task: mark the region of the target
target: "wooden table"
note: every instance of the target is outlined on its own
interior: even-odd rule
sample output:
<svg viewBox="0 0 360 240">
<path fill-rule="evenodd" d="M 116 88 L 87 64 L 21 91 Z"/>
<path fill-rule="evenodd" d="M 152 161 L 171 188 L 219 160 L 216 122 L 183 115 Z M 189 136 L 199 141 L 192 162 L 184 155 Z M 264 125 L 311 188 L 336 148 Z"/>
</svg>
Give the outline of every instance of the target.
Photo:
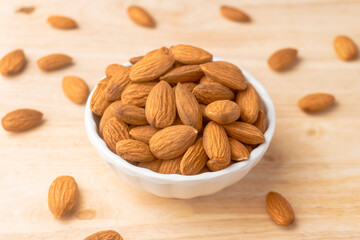
<svg viewBox="0 0 360 240">
<path fill-rule="evenodd" d="M 342 62 L 335 55 L 332 45 L 334 37 L 339 34 L 347 34 L 360 46 L 360 1 L 287 1 L 225 1 L 245 11 L 254 19 L 250 24 L 239 24 L 228 21 L 220 16 L 219 7 L 224 1 L 136 1 L 153 15 L 158 24 L 156 29 L 145 29 L 134 25 L 127 17 L 126 9 L 132 1 L 39 1 L 0 1 L 0 56 L 16 48 L 24 48 L 28 61 L 26 68 L 20 75 L 0 79 L 0 116 L 14 109 L 26 107 L 41 110 L 45 115 L 45 123 L 30 131 L 14 135 L 0 129 L 0 239 L 26 239 L 30 240 L 49 239 L 82 239 L 96 231 L 110 229 L 120 232 L 125 240 L 146 239 L 339 239 L 360 238 L 360 120 L 360 61 Z M 105 67 L 112 63 L 123 63 L 129 58 L 164 45 L 169 46 L 178 43 L 186 43 L 202 47 L 216 56 L 235 63 L 251 72 L 268 90 L 276 106 L 277 128 L 272 144 L 264 159 L 240 182 L 214 195 L 190 200 L 163 199 L 133 188 L 113 173 L 96 153 L 87 138 L 83 122 L 84 107 L 73 104 L 64 95 L 61 88 L 62 76 L 76 75 L 85 79 L 92 88 L 103 75 Z M 81 198 L 74 215 L 58 221 L 50 213 L 47 206 L 47 191 L 52 180 L 63 173 L 74 176 L 80 186 Z M 277 191 L 284 195 L 293 206 L 296 216 L 296 223 L 289 227 L 278 226 L 270 219 L 265 207 L 265 197 L 268 191 Z M 311 92 L 329 92 L 336 96 L 338 106 L 322 114 L 308 115 L 300 111 L 296 105 L 297 99 Z M 281 73 L 271 72 L 266 63 L 267 57 L 275 50 L 288 46 L 298 48 L 300 60 L 292 70 Z M 74 66 L 47 74 L 36 67 L 36 60 L 40 57 L 55 52 L 66 53 L 74 58 Z M 46 23 L 46 18 L 54 13 L 70 16 L 77 20 L 80 26 L 78 30 L 64 31 L 53 29 Z M 31 15 L 15 13 L 17 8 L 28 5 L 37 7 Z"/>
</svg>

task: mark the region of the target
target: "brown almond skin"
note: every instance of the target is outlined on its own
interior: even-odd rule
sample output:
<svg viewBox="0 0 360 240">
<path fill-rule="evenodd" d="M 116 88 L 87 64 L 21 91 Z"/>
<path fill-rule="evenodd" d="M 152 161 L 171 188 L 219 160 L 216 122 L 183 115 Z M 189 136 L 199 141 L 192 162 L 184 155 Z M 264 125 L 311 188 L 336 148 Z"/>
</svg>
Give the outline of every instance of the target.
<svg viewBox="0 0 360 240">
<path fill-rule="evenodd" d="M 37 62 L 38 67 L 42 70 L 46 71 L 50 71 L 59 69 L 69 65 L 72 63 L 72 58 L 64 54 L 50 54 L 39 59 Z"/>
<path fill-rule="evenodd" d="M 153 154 L 157 159 L 161 159 L 165 160 L 175 158 L 181 155 L 192 145 L 195 140 L 197 136 L 198 131 L 194 128 L 190 126 L 184 125 L 174 125 L 176 126 L 171 126 L 163 129 L 159 131 L 153 135 L 149 142 L 150 149 Z"/>
<path fill-rule="evenodd" d="M 182 159 L 182 156 L 180 156 L 173 159 L 167 160 L 162 162 L 159 169 L 159 173 L 164 174 L 181 174 L 180 168 L 180 164 Z"/>
<path fill-rule="evenodd" d="M 268 64 L 271 69 L 275 71 L 279 71 L 284 70 L 288 68 L 294 64 L 297 58 L 297 50 L 293 48 L 283 48 L 285 49 L 281 49 L 273 53 L 268 59 Z"/>
<path fill-rule="evenodd" d="M 333 95 L 325 93 L 314 93 L 305 96 L 301 98 L 298 102 L 298 106 L 304 111 L 308 113 L 314 113 L 323 111 L 331 107 L 335 102 L 335 98 Z"/>
<path fill-rule="evenodd" d="M 0 73 L 4 76 L 12 75 L 17 73 L 21 71 L 22 70 L 24 66 L 26 61 L 24 51 L 21 49 L 17 49 L 15 50 L 10 52 L 3 57 L 0 61 Z"/>
<path fill-rule="evenodd" d="M 209 104 L 205 109 L 205 115 L 210 119 L 220 124 L 228 124 L 233 122 L 239 119 L 240 115 L 240 109 L 239 105 L 232 101 L 228 100 L 219 100 Z"/>
<path fill-rule="evenodd" d="M 224 17 L 232 21 L 239 22 L 248 22 L 250 21 L 250 17 L 244 12 L 241 10 L 231 6 L 223 5 L 222 7 L 221 5 L 220 11 L 223 17 Z"/>
<path fill-rule="evenodd" d="M 230 161 L 231 162 L 221 164 L 214 160 L 209 159 L 211 160 L 207 161 L 206 167 L 207 166 L 209 170 L 213 172 L 222 170 L 230 166 L 231 164 L 232 166 L 232 162 Z"/>
<path fill-rule="evenodd" d="M 151 138 L 155 133 L 159 131 L 160 130 L 149 125 L 145 125 L 147 126 L 137 126 L 131 129 L 130 132 L 129 132 L 132 138 L 146 143 L 148 144 Z"/>
<path fill-rule="evenodd" d="M 124 70 L 126 67 L 122 65 L 116 64 L 111 64 L 109 65 L 108 65 L 105 71 L 106 77 L 110 77 L 114 76 L 117 72 Z"/>
<path fill-rule="evenodd" d="M 126 140 L 121 140 L 117 142 L 116 147 L 116 152 L 119 156 L 128 161 L 139 162 L 150 162 L 154 160 L 155 159 L 151 152 L 149 148 L 149 145 L 143 142 L 137 140 L 131 139 L 124 139 Z"/>
<path fill-rule="evenodd" d="M 78 27 L 78 25 L 76 21 L 71 18 L 63 16 L 50 16 L 47 20 L 48 23 L 53 27 L 59 29 L 73 29 Z"/>
<path fill-rule="evenodd" d="M 182 158 L 180 165 L 180 171 L 182 175 L 193 175 L 197 174 L 203 169 L 206 164 L 208 157 L 203 146 L 203 139 L 202 137 L 198 139 L 197 139 L 193 145 L 188 148 L 190 149 L 187 150 Z"/>
<path fill-rule="evenodd" d="M 132 5 L 127 9 L 127 13 L 130 19 L 136 24 L 140 26 L 149 28 L 153 28 L 157 25 L 156 24 L 154 20 L 150 14 L 143 8 L 139 6 L 135 5 Z"/>
<path fill-rule="evenodd" d="M 197 85 L 196 83 L 187 82 L 189 83 L 182 83 L 183 86 L 187 88 L 191 93 L 193 90 Z M 173 87 L 174 91 L 176 91 L 176 86 Z"/>
<path fill-rule="evenodd" d="M 144 59 L 153 58 L 159 56 L 164 55 L 168 56 L 169 54 L 169 49 L 166 47 L 162 47 L 157 49 L 152 50 L 145 54 Z"/>
<path fill-rule="evenodd" d="M 246 89 L 242 91 L 238 91 L 236 98 L 236 103 L 239 105 L 241 110 L 241 114 L 240 119 L 245 122 L 250 123 L 254 123 L 256 120 L 258 116 L 259 108 L 259 102 L 260 100 L 258 95 L 254 87 L 248 82 L 246 82 L 247 87 Z"/>
<path fill-rule="evenodd" d="M 205 75 L 200 79 L 199 83 L 202 84 L 213 83 L 217 83 L 215 81 Z"/>
<path fill-rule="evenodd" d="M 122 236 L 117 232 L 112 230 L 106 230 L 104 231 L 100 231 L 93 234 L 85 238 L 84 240 L 123 240 Z"/>
<path fill-rule="evenodd" d="M 207 154 L 210 159 L 211 160 L 215 161 L 220 164 L 228 164 L 231 160 L 231 154 L 230 145 L 225 130 L 222 125 L 220 125 L 213 121 L 210 121 L 206 126 L 203 133 L 203 142 L 204 148 Z"/>
<path fill-rule="evenodd" d="M 87 99 L 89 94 L 89 90 L 88 86 L 85 81 L 81 78 L 76 76 L 65 76 L 62 81 L 62 87 L 65 94 L 71 101 L 77 104 L 79 104 L 84 103 Z"/>
<path fill-rule="evenodd" d="M 295 218 L 294 212 L 291 206 L 287 200 L 281 195 L 279 193 L 273 192 L 269 192 L 266 197 L 266 206 L 269 214 L 274 221 L 278 224 L 284 226 L 288 226 L 292 224 L 294 222 Z"/>
<path fill-rule="evenodd" d="M 136 56 L 138 57 L 133 57 L 129 59 L 129 62 L 134 65 L 136 63 L 141 60 L 144 56 Z"/>
<path fill-rule="evenodd" d="M 185 64 L 200 64 L 212 61 L 212 54 L 211 54 L 203 49 L 189 45 L 180 44 L 170 48 L 170 50 L 169 54 L 173 56 L 174 57 L 176 61 Z"/>
<path fill-rule="evenodd" d="M 263 134 L 259 129 L 252 125 L 244 122 L 239 122 L 237 121 L 230 124 L 224 125 L 223 125 L 228 135 L 229 136 L 243 143 L 250 144 L 259 144 L 264 142 L 265 138 Z"/>
<path fill-rule="evenodd" d="M 168 55 L 156 55 L 156 56 L 145 58 L 145 57 L 141 60 L 134 64 L 131 68 L 130 74 L 129 75 L 130 79 L 134 82 L 143 82 L 152 81 L 156 79 L 161 76 L 169 70 L 171 69 L 174 63 L 174 58 Z"/>
<path fill-rule="evenodd" d="M 174 121 L 176 117 L 176 108 L 175 95 L 173 90 L 169 84 L 165 81 L 161 81 L 153 87 L 148 96 L 145 107 L 145 112 L 146 118 L 150 125 L 156 128 L 164 128 L 171 125 Z"/>
<path fill-rule="evenodd" d="M 214 62 L 211 62 L 203 64 L 200 65 L 201 68 L 205 75 L 215 81 L 225 86 L 235 90 L 242 90 L 246 89 L 245 78 L 240 69 L 235 65 L 231 63 L 222 61 L 218 61 Z"/>
<path fill-rule="evenodd" d="M 128 139 L 130 138 L 129 133 L 129 127 L 124 122 L 120 121 L 115 117 L 112 117 L 112 118 L 108 120 L 104 127 L 103 132 L 103 139 L 111 151 L 116 152 L 116 144 L 121 140 Z"/>
<path fill-rule="evenodd" d="M 110 101 L 116 101 L 121 99 L 121 95 L 122 93 L 129 84 L 130 86 L 131 81 L 129 77 L 129 74 L 131 67 L 125 67 L 115 73 L 110 79 L 105 90 L 105 95 L 107 100 Z"/>
<path fill-rule="evenodd" d="M 195 87 L 192 92 L 197 100 L 201 103 L 205 104 L 206 105 L 218 100 L 232 100 L 234 97 L 234 93 L 228 88 L 218 83 L 213 82 L 215 83 L 200 84 Z"/>
<path fill-rule="evenodd" d="M 158 82 L 147 82 L 143 83 L 133 83 L 128 85 L 122 93 L 121 98 L 122 102 L 126 104 L 129 104 L 134 105 L 140 107 L 145 107 L 147 98 L 149 94 L 152 89 L 157 83 Z"/>
<path fill-rule="evenodd" d="M 121 106 L 121 100 L 114 102 L 109 105 L 104 112 L 101 118 L 99 125 L 99 131 L 101 136 L 103 132 L 103 129 L 108 120 L 112 118 L 113 117 L 117 117 L 118 121 L 122 119 L 118 118 L 116 113 L 116 109 L 120 106 L 119 105 Z"/>
<path fill-rule="evenodd" d="M 158 160 L 154 160 L 150 162 L 141 162 L 136 166 L 148 169 L 155 172 L 159 172 L 160 167 L 162 163 L 162 160 L 156 159 Z"/>
<path fill-rule="evenodd" d="M 229 140 L 231 151 L 231 160 L 237 161 L 241 161 L 246 160 L 249 158 L 249 152 L 247 148 L 241 143 L 235 139 L 231 138 L 229 138 Z"/>
<path fill-rule="evenodd" d="M 134 106 L 135 105 L 120 103 L 122 104 L 119 104 L 116 110 L 117 116 L 124 122 L 129 124 L 140 125 L 148 125 L 145 114 L 145 109 L 140 107 Z"/>
<path fill-rule="evenodd" d="M 179 82 L 183 83 L 190 82 L 195 82 L 199 80 L 204 74 L 201 69 L 199 65 L 186 65 L 181 67 L 175 68 L 171 70 L 164 75 L 160 77 L 160 80 L 163 80 L 168 82 L 169 83 L 174 84 Z"/>
<path fill-rule="evenodd" d="M 44 114 L 36 110 L 30 109 L 18 109 L 8 113 L 2 118 L 1 123 L 3 127 L 6 131 L 14 132 L 18 132 L 30 129 L 40 124 L 42 120 L 43 115 Z"/>
<path fill-rule="evenodd" d="M 260 129 L 264 134 L 267 128 L 267 118 L 264 110 L 259 110 L 258 114 L 258 118 L 257 119 L 253 124 L 255 126 L 259 129 Z"/>
<path fill-rule="evenodd" d="M 50 186 L 48 194 L 48 207 L 52 214 L 56 217 L 61 217 L 67 215 L 73 209 L 76 204 L 78 200 L 78 186 L 74 178 L 70 176 L 59 176 L 54 180 Z"/>
<path fill-rule="evenodd" d="M 90 101 L 90 108 L 91 110 L 95 115 L 102 116 L 107 107 L 111 104 L 110 103 L 106 98 L 105 94 L 105 90 L 109 80 L 109 78 L 105 78 L 99 82 L 94 92 Z"/>
<path fill-rule="evenodd" d="M 334 43 L 333 43 L 335 51 L 337 55 L 341 60 L 346 61 L 352 60 L 356 58 L 358 53 L 358 50 L 356 45 L 352 39 L 347 36 L 338 36 L 334 39 Z"/>
<path fill-rule="evenodd" d="M 180 118 L 182 122 L 186 125 L 188 125 L 193 127 L 199 131 L 201 130 L 202 126 L 202 114 L 197 101 L 193 94 L 185 87 L 180 83 L 178 83 L 175 91 L 176 105 L 177 111 Z"/>
</svg>

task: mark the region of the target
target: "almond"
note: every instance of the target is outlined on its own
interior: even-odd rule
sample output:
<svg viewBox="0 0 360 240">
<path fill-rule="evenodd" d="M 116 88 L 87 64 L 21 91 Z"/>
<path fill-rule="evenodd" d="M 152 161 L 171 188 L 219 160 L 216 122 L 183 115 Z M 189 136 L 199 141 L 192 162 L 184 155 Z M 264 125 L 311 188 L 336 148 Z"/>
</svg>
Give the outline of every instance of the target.
<svg viewBox="0 0 360 240">
<path fill-rule="evenodd" d="M 193 90 L 197 85 L 196 83 L 188 82 L 184 82 L 186 83 L 182 83 L 182 86 L 186 87 L 191 93 Z M 173 87 L 174 91 L 176 91 L 176 86 Z"/>
<path fill-rule="evenodd" d="M 115 231 L 111 230 L 106 230 L 104 231 L 100 231 L 93 234 L 85 238 L 84 240 L 123 240 L 123 239 L 120 234 Z"/>
<path fill-rule="evenodd" d="M 224 126 L 225 129 L 228 135 L 233 138 L 243 143 L 250 144 L 259 144 L 264 142 L 265 138 L 263 134 L 259 129 L 252 125 L 247 123 L 241 122 L 233 122 L 233 123 L 225 125 Z"/>
<path fill-rule="evenodd" d="M 221 5 L 220 11 L 223 16 L 228 19 L 237 22 L 246 22 L 250 21 L 250 17 L 244 12 L 241 10 L 234 7 L 223 5 L 222 7 Z"/>
<path fill-rule="evenodd" d="M 211 160 L 207 161 L 207 166 L 212 172 L 217 171 L 223 170 L 224 169 L 230 166 L 232 163 L 231 161 L 227 163 L 223 163 L 221 164 L 214 160 L 209 159 Z"/>
<path fill-rule="evenodd" d="M 18 8 L 15 12 L 17 13 L 30 14 L 35 10 L 35 7 L 31 6 L 26 6 Z"/>
<path fill-rule="evenodd" d="M 54 180 L 50 186 L 48 194 L 48 207 L 52 214 L 56 217 L 61 217 L 69 213 L 73 209 L 77 202 L 78 198 L 78 186 L 74 178 L 70 176 L 59 176 Z"/>
<path fill-rule="evenodd" d="M 8 113 L 2 118 L 1 122 L 4 129 L 11 132 L 18 132 L 26 130 L 34 127 L 40 124 L 42 120 L 43 114 L 40 112 L 36 110 L 30 109 L 18 109 Z"/>
<path fill-rule="evenodd" d="M 120 100 L 121 96 L 122 93 L 125 89 L 131 82 L 129 75 L 131 67 L 125 67 L 115 73 L 110 79 L 105 90 L 106 98 L 109 101 L 113 101 Z"/>
<path fill-rule="evenodd" d="M 189 125 L 200 131 L 202 127 L 202 114 L 199 108 L 199 105 L 196 99 L 192 93 L 185 87 L 180 83 L 178 83 L 176 89 L 175 93 L 176 101 L 176 106 L 178 114 L 181 120 L 185 125 Z"/>
<path fill-rule="evenodd" d="M 77 28 L 78 25 L 77 25 L 76 21 L 71 18 L 63 16 L 50 16 L 47 20 L 47 21 L 52 27 L 60 29 L 72 29 Z"/>
<path fill-rule="evenodd" d="M 136 56 L 138 57 L 133 57 L 129 59 L 129 62 L 134 65 L 136 63 L 141 60 L 143 60 L 141 59 L 145 56 Z"/>
<path fill-rule="evenodd" d="M 268 64 L 271 69 L 277 71 L 283 70 L 288 68 L 295 63 L 295 62 L 297 58 L 297 50 L 293 48 L 285 48 L 277 51 L 270 56 L 268 60 Z"/>
<path fill-rule="evenodd" d="M 62 68 L 71 64 L 72 62 L 72 58 L 64 54 L 50 54 L 39 59 L 37 62 L 38 67 L 42 70 L 47 71 L 56 70 Z"/>
<path fill-rule="evenodd" d="M 160 167 L 162 163 L 162 160 L 154 160 L 150 162 L 141 162 L 136 166 L 148 169 L 155 172 L 159 172 Z"/>
<path fill-rule="evenodd" d="M 105 93 L 106 86 L 109 80 L 109 78 L 105 78 L 99 82 L 94 92 L 90 101 L 90 108 L 95 115 L 102 116 L 107 107 L 110 105 L 110 102 L 106 100 Z"/>
<path fill-rule="evenodd" d="M 197 100 L 201 103 L 205 104 L 209 104 L 212 102 L 219 100 L 232 100 L 234 97 L 234 93 L 228 88 L 218 83 L 208 83 L 206 84 L 200 84 L 195 87 L 192 92 Z"/>
<path fill-rule="evenodd" d="M 269 192 L 266 197 L 266 205 L 268 212 L 273 220 L 278 224 L 283 226 L 287 226 L 292 224 L 294 222 L 295 216 L 292 208 L 288 201 L 281 195 L 279 193 L 273 192 Z"/>
<path fill-rule="evenodd" d="M 206 126 L 203 133 L 203 142 L 204 148 L 207 154 L 210 159 L 211 160 L 215 161 L 220 164 L 226 164 L 230 162 L 231 160 L 231 154 L 230 145 L 225 130 L 222 125 L 220 125 L 215 122 L 211 121 Z"/>
<path fill-rule="evenodd" d="M 357 55 L 357 47 L 351 38 L 350 38 L 346 36 L 337 36 L 334 41 L 334 48 L 336 53 L 340 59 L 346 61 L 355 59 Z"/>
<path fill-rule="evenodd" d="M 24 66 L 26 61 L 24 51 L 21 49 L 17 49 L 5 55 L 0 61 L 0 73 L 4 76 L 15 74 L 19 72 L 23 69 Z"/>
<path fill-rule="evenodd" d="M 112 117 L 112 118 L 108 120 L 104 127 L 103 132 L 103 138 L 108 147 L 111 151 L 116 152 L 116 144 L 121 140 L 128 139 L 130 138 L 129 133 L 129 128 L 124 122 L 120 121 L 115 117 Z"/>
<path fill-rule="evenodd" d="M 231 63 L 222 61 L 217 61 L 215 62 L 211 62 L 200 65 L 201 68 L 205 74 L 207 76 L 213 80 L 230 88 L 236 90 L 244 90 L 246 87 L 245 77 L 243 76 L 242 72 L 238 67 Z"/>
<path fill-rule="evenodd" d="M 127 10 L 127 13 L 131 20 L 136 24 L 141 26 L 150 28 L 154 28 L 156 24 L 154 20 L 148 12 L 143 8 L 139 6 L 135 5 L 131 5 Z"/>
<path fill-rule="evenodd" d="M 242 144 L 245 146 L 249 153 L 250 154 L 253 149 L 253 147 L 252 146 L 247 144 Z"/>
<path fill-rule="evenodd" d="M 169 84 L 164 81 L 160 81 L 157 85 L 153 87 L 148 96 L 146 103 L 145 110 L 146 118 L 150 125 L 157 128 L 163 128 L 169 126 L 174 122 L 176 115 L 176 110 L 175 95 L 173 90 Z"/>
<path fill-rule="evenodd" d="M 119 104 L 116 111 L 119 118 L 126 123 L 130 124 L 139 125 L 147 125 L 148 123 L 145 116 L 145 109 L 140 107 L 135 106 L 130 104 L 126 104 L 122 103 L 123 104 Z"/>
<path fill-rule="evenodd" d="M 264 110 L 259 110 L 258 114 L 258 118 L 257 119 L 253 124 L 255 126 L 259 129 L 260 129 L 264 134 L 267 128 L 267 118 Z"/>
<path fill-rule="evenodd" d="M 146 53 L 144 57 L 142 57 L 146 59 L 148 58 L 152 58 L 158 56 L 165 55 L 169 55 L 169 49 L 166 47 L 160 47 L 162 48 L 151 50 L 150 52 Z"/>
<path fill-rule="evenodd" d="M 109 105 L 104 112 L 101 118 L 99 125 L 99 131 L 102 136 L 104 126 L 106 125 L 107 121 L 111 119 L 113 117 L 117 117 L 118 120 L 122 120 L 117 116 L 116 110 L 120 105 L 121 107 L 121 100 L 114 102 Z"/>
<path fill-rule="evenodd" d="M 258 116 L 259 108 L 259 101 L 261 101 L 254 87 L 248 82 L 246 82 L 247 87 L 246 89 L 242 91 L 238 91 L 236 98 L 236 103 L 240 106 L 241 112 L 241 114 L 240 119 L 245 122 L 250 123 L 254 123 L 256 120 Z"/>
<path fill-rule="evenodd" d="M 154 160 L 154 157 L 151 152 L 149 148 L 149 145 L 143 142 L 137 140 L 129 139 L 124 139 L 126 140 L 121 140 L 117 142 L 116 147 L 116 152 L 119 156 L 128 161 L 141 162 L 150 162 Z"/>
<path fill-rule="evenodd" d="M 175 59 L 177 61 L 184 64 L 200 64 L 212 61 L 212 54 L 200 48 L 189 45 L 180 44 L 170 48 L 170 55 L 172 55 Z"/>
<path fill-rule="evenodd" d="M 154 156 L 159 159 L 170 159 L 175 158 L 181 155 L 192 145 L 196 138 L 198 131 L 191 126 L 183 125 L 177 125 L 175 126 L 171 126 L 163 129 L 159 131 L 153 135 L 149 142 L 150 149 Z"/>
<path fill-rule="evenodd" d="M 75 103 L 79 104 L 85 102 L 87 99 L 89 94 L 89 90 L 88 86 L 84 80 L 76 76 L 67 76 L 63 78 L 62 85 L 63 90 L 65 94 L 69 99 Z"/>
<path fill-rule="evenodd" d="M 249 152 L 245 146 L 243 144 L 236 140 L 232 138 L 229 138 L 229 140 L 231 151 L 231 159 L 235 161 L 239 161 L 246 160 L 249 158 Z"/>
<path fill-rule="evenodd" d="M 199 83 L 201 84 L 214 83 L 215 81 L 205 75 L 200 79 Z"/>
<path fill-rule="evenodd" d="M 203 146 L 203 139 L 202 137 L 198 139 L 197 139 L 193 145 L 188 148 L 190 149 L 187 150 L 182 158 L 180 165 L 180 170 L 181 174 L 186 175 L 193 175 L 197 174 L 203 169 L 206 164 L 208 157 Z"/>
<path fill-rule="evenodd" d="M 116 73 L 125 69 L 126 67 L 122 65 L 116 64 L 111 64 L 106 68 L 105 73 L 107 77 L 111 77 L 115 75 Z"/>
<path fill-rule="evenodd" d="M 180 169 L 180 165 L 182 158 L 182 156 L 176 158 L 164 161 L 163 160 L 159 169 L 159 173 L 164 174 L 181 174 Z"/>
<path fill-rule="evenodd" d="M 160 79 L 172 84 L 180 82 L 182 83 L 189 82 L 195 82 L 199 80 L 203 75 L 203 73 L 199 65 L 184 65 L 186 66 L 179 67 L 171 70 L 164 75 L 160 77 Z"/>
<path fill-rule="evenodd" d="M 159 131 L 160 130 L 149 125 L 145 125 L 147 126 L 138 126 L 131 129 L 129 133 L 130 133 L 131 137 L 137 140 L 147 143 L 149 143 L 149 142 L 151 138 L 155 133 Z"/>
<path fill-rule="evenodd" d="M 131 104 L 140 107 L 145 107 L 146 101 L 149 94 L 152 89 L 157 83 L 155 82 L 147 82 L 143 83 L 133 83 L 127 86 L 123 92 L 122 91 L 121 99 L 123 103 L 127 104 Z"/>
<path fill-rule="evenodd" d="M 315 93 L 304 96 L 298 102 L 298 106 L 304 111 L 310 113 L 314 113 L 323 111 L 329 108 L 333 105 L 335 101 L 335 97 L 333 95 L 325 93 Z"/>
<path fill-rule="evenodd" d="M 173 57 L 172 57 L 168 55 L 158 55 L 148 58 L 144 58 L 133 65 L 130 72 L 130 79 L 134 82 L 142 82 L 151 81 L 156 79 L 165 73 L 173 67 L 174 61 Z"/>
<path fill-rule="evenodd" d="M 208 118 L 220 124 L 228 124 L 233 122 L 239 119 L 240 115 L 240 109 L 239 105 L 232 101 L 228 100 L 220 100 L 213 102 L 206 106 L 205 113 Z"/>
</svg>

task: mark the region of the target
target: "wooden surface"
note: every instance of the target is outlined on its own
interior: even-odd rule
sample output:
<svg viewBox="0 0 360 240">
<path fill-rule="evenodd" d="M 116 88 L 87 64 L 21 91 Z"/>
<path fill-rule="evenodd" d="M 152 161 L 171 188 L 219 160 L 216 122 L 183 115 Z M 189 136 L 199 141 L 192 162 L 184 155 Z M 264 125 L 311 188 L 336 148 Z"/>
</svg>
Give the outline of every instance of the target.
<svg viewBox="0 0 360 240">
<path fill-rule="evenodd" d="M 40 110 L 45 114 L 44 124 L 30 131 L 14 135 L 0 129 L 0 239 L 26 239 L 30 240 L 49 239 L 82 239 L 96 231 L 110 229 L 116 230 L 126 239 L 158 239 L 341 239 L 360 238 L 360 147 L 360 60 L 343 62 L 336 58 L 331 43 L 337 34 L 347 34 L 360 46 L 360 1 L 290 1 L 286 0 L 268 1 L 192 1 L 135 1 L 147 8 L 157 21 L 157 29 L 146 29 L 136 26 L 127 18 L 126 8 L 132 1 L 36 1 L 10 1 L 0 0 L 0 56 L 16 48 L 24 48 L 28 61 L 26 68 L 20 75 L 0 79 L 0 116 L 18 108 L 28 107 Z M 214 195 L 190 200 L 162 199 L 133 188 L 116 176 L 96 153 L 87 139 L 83 122 L 84 107 L 73 104 L 64 95 L 61 89 L 62 76 L 74 74 L 85 79 L 92 88 L 103 75 L 107 64 L 125 62 L 129 58 L 164 45 L 169 46 L 178 43 L 186 43 L 202 47 L 217 56 L 237 64 L 252 73 L 268 90 L 276 106 L 277 124 L 275 136 L 266 156 L 242 181 Z M 63 174 L 73 175 L 80 186 L 81 200 L 74 215 L 58 221 L 50 213 L 47 206 L 47 192 L 52 179 Z M 284 195 L 293 206 L 296 217 L 295 225 L 281 228 L 271 220 L 265 209 L 265 195 L 270 191 L 277 191 Z M 338 106 L 324 113 L 312 116 L 302 113 L 295 104 L 301 96 L 313 92 L 329 92 L 336 96 Z M 265 60 L 276 49 L 289 46 L 299 49 L 299 63 L 289 71 L 277 73 L 270 71 Z M 57 52 L 69 54 L 75 59 L 72 67 L 45 74 L 36 67 L 38 57 Z M 220 16 L 219 5 L 226 3 L 244 9 L 254 20 L 248 24 L 239 24 L 227 21 Z M 78 30 L 64 31 L 53 29 L 45 22 L 50 14 L 60 14 L 70 16 L 77 20 L 80 26 Z M 13 13 L 20 6 L 35 6 L 36 10 L 30 15 Z"/>
</svg>

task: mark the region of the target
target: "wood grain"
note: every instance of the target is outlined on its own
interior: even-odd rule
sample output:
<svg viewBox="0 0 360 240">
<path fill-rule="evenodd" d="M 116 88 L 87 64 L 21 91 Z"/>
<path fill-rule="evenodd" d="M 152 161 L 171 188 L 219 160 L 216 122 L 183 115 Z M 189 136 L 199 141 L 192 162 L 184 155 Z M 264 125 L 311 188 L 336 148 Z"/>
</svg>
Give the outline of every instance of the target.
<svg viewBox="0 0 360 240">
<path fill-rule="evenodd" d="M 332 47 L 333 38 L 340 33 L 348 35 L 360 46 L 359 22 L 360 2 L 355 0 L 350 1 L 320 0 L 268 1 L 264 0 L 226 1 L 228 5 L 236 6 L 249 14 L 253 22 L 242 24 L 231 22 L 221 17 L 219 7 L 226 2 L 218 0 L 210 1 L 150 1 L 140 0 L 136 3 L 143 6 L 155 17 L 158 26 L 154 29 L 146 29 L 137 26 L 128 19 L 125 9 L 133 2 L 116 0 L 102 1 L 55 1 L 33 0 L 25 3 L 37 9 L 31 14 L 14 13 L 26 2 L 0 0 L 0 56 L 16 48 L 23 48 L 28 59 L 27 66 L 21 74 L 11 77 L 0 77 L 0 117 L 12 110 L 24 107 L 38 109 L 44 113 L 44 123 L 35 129 L 19 134 L 12 134 L 0 129 L 0 239 L 19 239 L 82 239 L 96 231 L 112 229 L 121 233 L 125 239 L 169 239 L 173 240 L 182 239 L 341 239 L 360 238 L 359 186 L 360 182 L 360 106 L 360 60 L 344 63 L 338 59 Z M 273 142 L 264 159 L 240 182 L 214 195 L 190 200 L 162 199 L 133 188 L 120 179 L 108 168 L 89 143 L 83 123 L 84 106 L 73 105 L 62 92 L 61 83 L 63 76 L 76 75 L 87 81 L 91 89 L 104 74 L 105 67 L 112 63 L 122 63 L 151 49 L 179 43 L 191 44 L 202 47 L 216 56 L 242 66 L 262 82 L 272 97 L 276 107 L 277 127 Z M 60 174 L 72 175 L 77 180 L 81 194 L 80 203 L 72 216 L 62 220 L 54 219 L 47 207 L 47 191 L 52 180 Z M 278 227 L 268 216 L 265 206 L 265 197 L 268 191 L 280 192 L 292 205 L 296 216 L 295 224 L 289 227 Z M 338 106 L 322 114 L 308 115 L 300 111 L 295 104 L 302 95 L 314 92 L 327 92 L 335 94 Z M 299 50 L 300 61 L 290 70 L 281 73 L 271 72 L 266 63 L 267 57 L 276 50 L 284 47 L 293 47 Z M 37 59 L 50 53 L 65 53 L 74 58 L 74 65 L 65 69 L 49 73 L 40 71 L 35 64 Z M 73 18 L 79 23 L 79 29 L 66 31 L 51 28 L 46 22 L 47 16 L 59 13 Z"/>
</svg>

